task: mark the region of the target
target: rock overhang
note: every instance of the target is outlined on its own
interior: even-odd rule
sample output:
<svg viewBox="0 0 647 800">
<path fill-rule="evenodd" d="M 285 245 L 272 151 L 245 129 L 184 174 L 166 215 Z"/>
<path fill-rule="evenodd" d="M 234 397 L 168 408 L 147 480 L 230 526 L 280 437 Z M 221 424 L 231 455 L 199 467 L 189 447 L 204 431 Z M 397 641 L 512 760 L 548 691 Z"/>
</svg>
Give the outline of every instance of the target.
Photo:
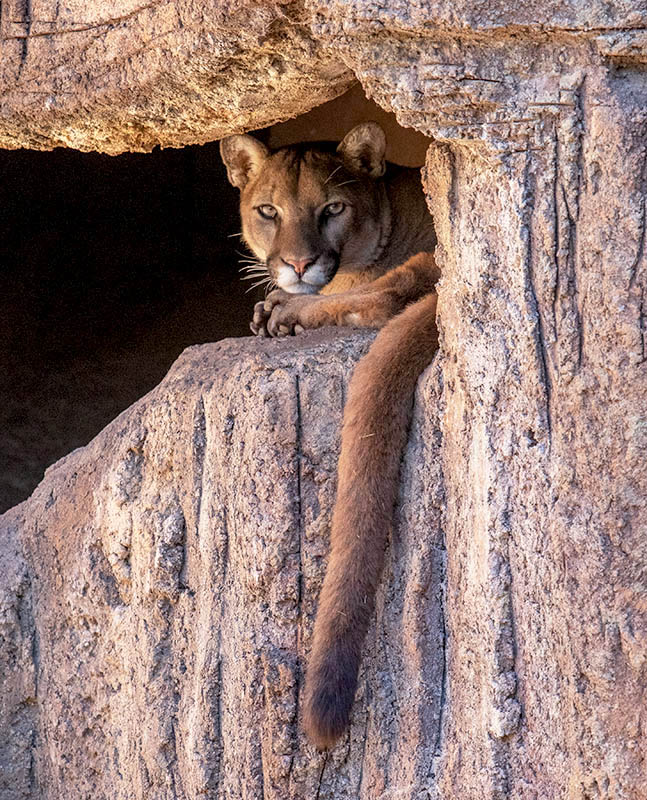
<svg viewBox="0 0 647 800">
<path fill-rule="evenodd" d="M 213 141 L 231 133 L 261 128 L 300 114 L 339 95 L 358 79 L 370 97 L 397 114 L 400 122 L 433 137 L 458 141 L 482 140 L 501 151 L 510 140 L 541 139 L 541 120 L 558 110 L 580 79 L 583 67 L 645 60 L 647 13 L 630 3 L 478 3 L 368 3 L 361 0 L 337 0 L 333 2 L 262 2 L 247 0 L 206 6 L 192 0 L 139 4 L 124 1 L 108 15 L 102 3 L 67 3 L 65 8 L 51 9 L 45 0 L 35 0 L 26 10 L 18 3 L 3 3 L 0 31 L 3 54 L 0 70 L 3 101 L 0 111 L 0 146 L 45 149 L 62 146 L 114 154 Z"/>
</svg>

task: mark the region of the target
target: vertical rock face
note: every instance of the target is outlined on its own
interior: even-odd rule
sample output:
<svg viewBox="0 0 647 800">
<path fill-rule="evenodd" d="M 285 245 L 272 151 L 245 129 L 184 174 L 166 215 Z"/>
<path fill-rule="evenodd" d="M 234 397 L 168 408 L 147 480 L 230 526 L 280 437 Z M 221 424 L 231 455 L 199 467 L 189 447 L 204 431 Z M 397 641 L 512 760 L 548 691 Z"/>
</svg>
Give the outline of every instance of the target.
<svg viewBox="0 0 647 800">
<path fill-rule="evenodd" d="M 324 576 L 344 392 L 351 368 L 370 342 L 371 335 L 309 335 L 293 343 L 237 340 L 188 350 L 157 389 L 122 415 L 97 438 L 53 467 L 31 499 L 3 517 L 2 656 L 4 703 L 0 798 L 250 798 L 377 797 L 392 786 L 424 787 L 439 737 L 443 659 L 442 591 L 444 562 L 439 530 L 439 481 L 428 481 L 429 472 L 438 474 L 434 375 L 420 387 L 420 408 L 431 412 L 417 415 L 403 477 L 403 503 L 374 627 L 369 634 L 359 696 L 350 737 L 331 755 L 317 754 L 305 741 L 300 726 L 299 695 L 319 589 Z"/>
<path fill-rule="evenodd" d="M 91 444 L 55 467 L 30 501 L 6 516 L 2 661 L 9 700 L 2 707 L 6 797 L 110 796 L 115 797 L 437 798 L 639 800 L 645 797 L 647 589 L 647 410 L 645 207 L 647 149 L 646 12 L 627 3 L 514 4 L 313 2 L 306 3 L 311 34 L 358 76 L 368 93 L 438 141 L 430 150 L 424 177 L 439 236 L 441 353 L 421 382 L 411 444 L 404 461 L 401 508 L 365 657 L 351 735 L 326 757 L 313 753 L 300 737 L 299 689 L 318 589 L 323 575 L 340 411 L 347 372 L 368 341 L 362 338 L 245 344 L 189 351 L 162 385 Z"/>
<path fill-rule="evenodd" d="M 442 797 L 502 797 L 641 798 L 647 781 L 643 756 L 647 626 L 643 597 L 646 585 L 647 473 L 644 468 L 647 377 L 645 350 L 645 168 L 647 152 L 644 13 L 621 5 L 545 7 L 553 35 L 535 29 L 525 7 L 439 5 L 376 10 L 358 2 L 317 4 L 316 30 L 335 44 L 372 95 L 395 108 L 402 122 L 418 126 L 440 142 L 429 150 L 425 181 L 439 236 L 438 256 L 443 270 L 439 307 L 444 404 L 441 419 L 447 560 L 448 700 L 437 786 Z"/>
<path fill-rule="evenodd" d="M 448 779 L 468 793 L 482 785 L 495 796 L 522 796 L 617 797 L 641 797 L 646 777 L 640 744 L 645 735 L 639 711 L 645 700 L 647 621 L 644 604 L 646 548 L 645 398 L 647 391 L 643 298 L 645 278 L 643 251 L 644 224 L 645 106 L 647 86 L 629 76 L 603 78 L 595 73 L 583 78 L 547 128 L 544 146 L 478 164 L 464 148 L 441 149 L 430 154 L 426 174 L 441 224 L 445 271 L 443 317 L 446 350 L 457 357 L 445 365 L 444 470 L 447 501 L 448 617 L 454 640 L 449 673 L 455 684 L 449 739 L 457 742 L 480 708 L 481 722 L 463 753 L 473 751 L 473 768 L 448 761 Z M 467 682 L 476 664 L 480 680 Z M 479 656 L 473 659 L 473 641 L 480 642 Z M 494 215 L 499 225 L 483 224 Z"/>
</svg>

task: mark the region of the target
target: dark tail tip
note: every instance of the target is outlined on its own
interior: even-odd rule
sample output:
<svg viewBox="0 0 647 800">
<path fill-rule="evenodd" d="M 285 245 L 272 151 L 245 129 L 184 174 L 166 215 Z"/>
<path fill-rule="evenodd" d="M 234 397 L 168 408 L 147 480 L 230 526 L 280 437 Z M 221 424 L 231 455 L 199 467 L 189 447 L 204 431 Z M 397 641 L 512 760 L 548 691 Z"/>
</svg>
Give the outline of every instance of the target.
<svg viewBox="0 0 647 800">
<path fill-rule="evenodd" d="M 309 740 L 319 749 L 331 748 L 348 727 L 357 683 L 358 662 L 350 663 L 348 658 L 336 659 L 331 653 L 319 664 L 312 664 L 307 673 L 304 710 L 304 727 Z"/>
<path fill-rule="evenodd" d="M 319 749 L 324 749 L 332 747 L 348 726 L 352 704 L 352 697 L 349 701 L 344 701 L 337 695 L 324 687 L 311 693 L 307 700 L 304 713 L 304 726 L 309 740 Z"/>
</svg>

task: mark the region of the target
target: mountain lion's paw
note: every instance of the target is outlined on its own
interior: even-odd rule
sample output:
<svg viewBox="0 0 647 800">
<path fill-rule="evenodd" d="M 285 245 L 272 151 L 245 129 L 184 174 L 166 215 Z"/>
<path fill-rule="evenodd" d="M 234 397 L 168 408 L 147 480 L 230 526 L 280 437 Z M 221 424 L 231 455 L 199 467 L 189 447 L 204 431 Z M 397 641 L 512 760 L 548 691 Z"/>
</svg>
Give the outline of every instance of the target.
<svg viewBox="0 0 647 800">
<path fill-rule="evenodd" d="M 323 298 L 311 295 L 298 295 L 290 294 L 281 289 L 277 289 L 270 293 L 263 304 L 263 312 L 266 316 L 265 326 L 269 335 L 273 337 L 281 337 L 301 333 L 304 329 L 319 327 L 323 322 L 318 319 L 316 308 Z"/>
<path fill-rule="evenodd" d="M 250 329 L 256 336 L 266 337 L 270 336 L 267 330 L 267 323 L 270 317 L 270 312 L 265 312 L 265 301 L 260 301 L 255 304 L 254 309 L 253 318 L 250 324 Z"/>
</svg>

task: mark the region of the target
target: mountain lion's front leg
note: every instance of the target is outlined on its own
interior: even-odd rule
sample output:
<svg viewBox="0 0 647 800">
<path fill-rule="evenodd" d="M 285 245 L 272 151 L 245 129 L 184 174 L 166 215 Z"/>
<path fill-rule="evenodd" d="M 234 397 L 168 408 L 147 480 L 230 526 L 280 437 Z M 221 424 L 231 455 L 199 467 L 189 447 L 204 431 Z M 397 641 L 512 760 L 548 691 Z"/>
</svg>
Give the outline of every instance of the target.
<svg viewBox="0 0 647 800">
<path fill-rule="evenodd" d="M 364 327 L 381 328 L 394 316 L 400 313 L 406 306 L 433 291 L 440 273 L 431 253 L 420 253 L 378 279 L 356 289 L 336 295 L 294 295 L 279 289 L 271 292 L 265 300 L 256 304 L 251 329 L 257 335 L 278 337 L 297 333 L 304 329 L 316 328 L 328 325 L 346 325 Z"/>
</svg>

